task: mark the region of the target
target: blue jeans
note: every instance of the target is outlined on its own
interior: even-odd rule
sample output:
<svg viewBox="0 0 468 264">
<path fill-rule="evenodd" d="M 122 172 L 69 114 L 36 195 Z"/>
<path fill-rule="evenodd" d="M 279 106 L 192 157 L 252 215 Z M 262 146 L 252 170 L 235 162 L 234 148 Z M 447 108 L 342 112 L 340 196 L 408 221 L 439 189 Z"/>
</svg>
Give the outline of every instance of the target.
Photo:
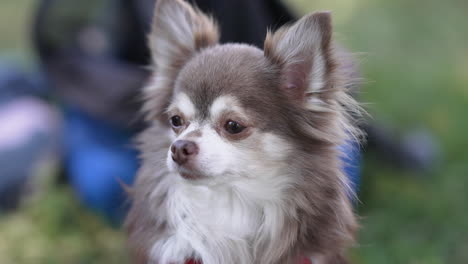
<svg viewBox="0 0 468 264">
<path fill-rule="evenodd" d="M 352 188 L 355 193 L 357 194 L 359 187 L 360 182 L 361 166 L 361 155 L 360 146 L 358 142 L 350 141 L 348 144 L 341 146 L 340 149 L 342 153 L 342 160 L 344 163 L 344 171 L 348 178 Z"/>
<path fill-rule="evenodd" d="M 65 111 L 64 139 L 65 143 L 65 166 L 70 183 L 81 201 L 88 207 L 94 210 L 115 224 L 119 224 L 125 215 L 129 205 L 122 184 L 131 185 L 138 167 L 137 152 L 132 146 L 132 133 L 121 129 L 105 122 L 92 117 L 75 108 L 68 107 Z"/>
</svg>

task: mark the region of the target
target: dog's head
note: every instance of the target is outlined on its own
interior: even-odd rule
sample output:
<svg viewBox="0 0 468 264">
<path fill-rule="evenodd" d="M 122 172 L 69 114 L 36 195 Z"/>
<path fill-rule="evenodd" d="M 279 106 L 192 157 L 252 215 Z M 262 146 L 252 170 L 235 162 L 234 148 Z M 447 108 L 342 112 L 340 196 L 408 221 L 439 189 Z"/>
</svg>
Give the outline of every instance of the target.
<svg viewBox="0 0 468 264">
<path fill-rule="evenodd" d="M 353 101 L 346 94 L 346 88 L 340 77 L 338 61 L 332 43 L 331 17 L 329 13 L 316 13 L 306 16 L 290 27 L 286 27 L 266 36 L 264 50 L 241 44 L 218 45 L 219 34 L 215 23 L 208 17 L 181 0 L 158 0 L 150 41 L 154 67 L 154 78 L 145 90 L 146 101 L 145 108 L 149 118 L 159 126 L 167 126 L 172 142 L 167 152 L 167 165 L 170 170 L 178 172 L 184 179 L 202 181 L 208 179 L 212 182 L 226 182 L 236 178 L 253 177 L 267 179 L 288 168 L 288 164 L 301 152 L 319 153 L 342 143 L 353 132 L 347 121 L 346 104 Z"/>
</svg>

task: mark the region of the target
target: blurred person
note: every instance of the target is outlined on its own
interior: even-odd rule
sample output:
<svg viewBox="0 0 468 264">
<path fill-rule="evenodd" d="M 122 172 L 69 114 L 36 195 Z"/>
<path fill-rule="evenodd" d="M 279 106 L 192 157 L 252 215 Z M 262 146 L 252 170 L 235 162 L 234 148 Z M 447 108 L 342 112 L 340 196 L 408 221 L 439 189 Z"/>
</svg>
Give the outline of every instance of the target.
<svg viewBox="0 0 468 264">
<path fill-rule="evenodd" d="M 59 146 L 57 140 L 60 120 L 57 111 L 48 103 L 46 86 L 39 73 L 30 73 L 3 62 L 0 66 L 0 184 L 0 212 L 8 211 L 16 208 L 24 198 L 40 190 L 36 187 L 44 175 L 43 168 L 57 165 Z"/>
</svg>

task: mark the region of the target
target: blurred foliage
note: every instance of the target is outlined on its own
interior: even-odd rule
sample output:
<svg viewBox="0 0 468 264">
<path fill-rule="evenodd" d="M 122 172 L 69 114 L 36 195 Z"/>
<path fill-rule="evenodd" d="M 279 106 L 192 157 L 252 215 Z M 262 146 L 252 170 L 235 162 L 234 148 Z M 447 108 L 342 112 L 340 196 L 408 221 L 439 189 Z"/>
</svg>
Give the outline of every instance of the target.
<svg viewBox="0 0 468 264">
<path fill-rule="evenodd" d="M 123 238 L 121 233 L 108 227 L 101 219 L 81 208 L 68 188 L 62 186 L 58 188 L 54 186 L 54 189 L 50 189 L 42 198 L 29 203 L 20 211 L 3 217 L 0 222 L 0 263 L 5 264 L 36 263 L 60 264 L 119 263 L 129 263 L 123 245 Z"/>
<path fill-rule="evenodd" d="M 333 10 L 337 38 L 351 50 L 357 52 L 367 82 L 360 95 L 373 116 L 396 126 L 401 131 L 416 129 L 428 129 L 436 135 L 443 153 L 442 160 L 429 175 L 417 175 L 409 171 L 400 171 L 380 162 L 370 152 L 365 157 L 363 183 L 361 188 L 359 212 L 362 217 L 362 228 L 358 247 L 352 252 L 356 263 L 383 264 L 423 264 L 468 263 L 468 150 L 468 43 L 467 24 L 468 2 L 464 0 L 395 0 L 391 1 L 351 0 L 289 0 L 297 13 L 306 13 L 315 10 Z M 99 219 L 80 207 L 67 187 L 51 185 L 40 199 L 26 205 L 21 211 L 0 218 L 0 264 L 19 263 L 126 263 L 122 232 L 111 229 Z M 0 55 L 19 54 L 24 57 L 31 56 L 28 48 L 30 44 L 27 29 L 34 1 L 30 0 L 1 0 L 0 5 Z"/>
<path fill-rule="evenodd" d="M 9 58 L 7 59 L 26 60 L 32 56 L 30 30 L 32 19 L 32 14 L 33 14 L 36 1 L 32 0 L 1 0 L 0 5 L 0 55 L 2 59 Z"/>
</svg>

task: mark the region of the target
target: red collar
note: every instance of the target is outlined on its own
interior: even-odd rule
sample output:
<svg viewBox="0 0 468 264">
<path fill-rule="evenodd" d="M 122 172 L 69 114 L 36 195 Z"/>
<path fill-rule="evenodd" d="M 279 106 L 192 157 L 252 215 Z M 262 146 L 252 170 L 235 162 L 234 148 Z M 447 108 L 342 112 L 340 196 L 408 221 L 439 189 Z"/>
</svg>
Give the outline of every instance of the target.
<svg viewBox="0 0 468 264">
<path fill-rule="evenodd" d="M 312 264 L 312 263 L 308 258 L 304 258 L 297 264 Z M 185 262 L 187 263 L 184 264 L 202 264 L 201 262 L 191 259 Z"/>
</svg>

